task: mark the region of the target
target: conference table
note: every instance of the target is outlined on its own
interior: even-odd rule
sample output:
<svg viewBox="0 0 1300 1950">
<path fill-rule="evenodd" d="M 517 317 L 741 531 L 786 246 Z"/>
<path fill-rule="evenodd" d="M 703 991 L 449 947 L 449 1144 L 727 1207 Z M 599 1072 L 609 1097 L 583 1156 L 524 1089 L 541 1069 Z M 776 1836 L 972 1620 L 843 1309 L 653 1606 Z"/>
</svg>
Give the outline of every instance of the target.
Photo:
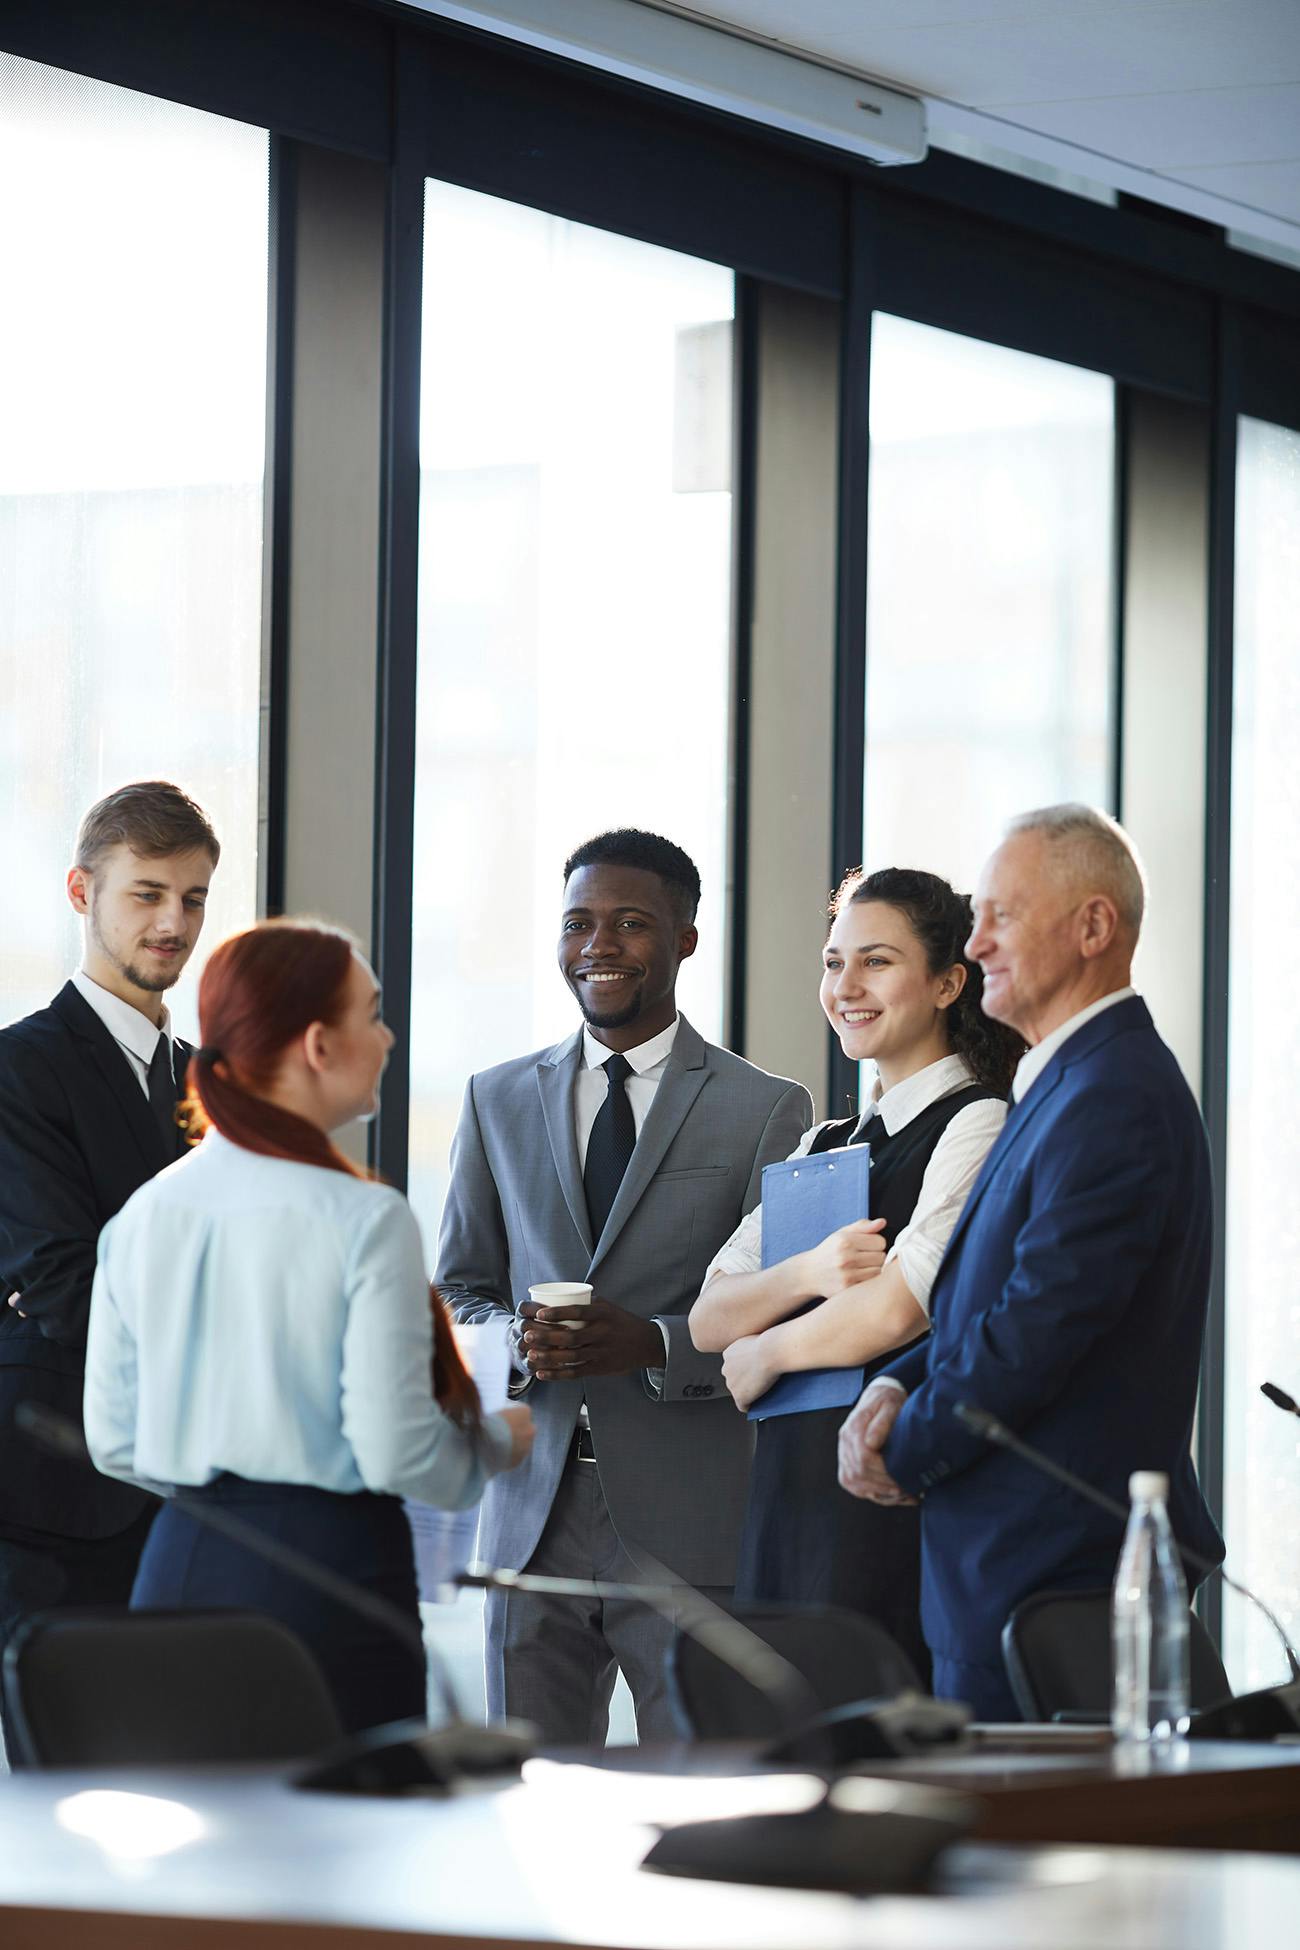
<svg viewBox="0 0 1300 1950">
<path fill-rule="evenodd" d="M 1300 1857 L 1089 1844 L 1022 1844 L 974 1839 L 947 1850 L 924 1894 L 847 1896 L 682 1879 L 645 1872 L 640 1861 L 662 1825 L 708 1816 L 800 1808 L 817 1796 L 818 1784 L 805 1775 L 760 1773 L 717 1752 L 672 1754 L 532 1760 L 520 1780 L 445 1796 L 384 1800 L 294 1791 L 277 1769 L 163 1769 L 21 1774 L 0 1781 L 0 1942 L 6 1950 L 346 1950 L 403 1950 L 403 1946 L 569 1946 L 576 1950 L 1056 1950 L 1240 1950 L 1244 1943 L 1294 1940 L 1300 1909 Z M 1278 1845 L 1287 1821 L 1300 1850 L 1300 1749 L 1208 1750 L 1186 1774 L 1143 1780 L 1082 1757 L 980 1753 L 897 1769 L 972 1790 L 986 1812 L 1002 1793 L 1048 1805 L 1055 1787 L 1075 1796 L 1081 1776 L 1098 1800 L 1141 1788 L 1148 1810 L 1164 1805 L 1166 1826 L 1180 1833 L 1177 1801 L 1189 1782 L 1205 1804 L 1251 1792 Z"/>
</svg>

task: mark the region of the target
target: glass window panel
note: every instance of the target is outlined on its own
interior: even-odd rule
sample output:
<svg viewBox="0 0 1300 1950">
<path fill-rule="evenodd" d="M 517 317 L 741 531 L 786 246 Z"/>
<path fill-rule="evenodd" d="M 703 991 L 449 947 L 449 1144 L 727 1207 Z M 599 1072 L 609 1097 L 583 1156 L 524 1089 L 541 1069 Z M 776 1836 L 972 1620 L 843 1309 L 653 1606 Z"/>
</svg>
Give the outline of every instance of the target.
<svg viewBox="0 0 1300 1950">
<path fill-rule="evenodd" d="M 189 790 L 211 815 L 224 844 L 203 946 L 254 916 L 256 896 L 262 506 L 267 302 L 267 137 L 261 130 L 0 54 L 0 184 L 7 294 L 0 316 L 0 789 L 9 908 L 23 919 L 0 963 L 0 1020 L 44 1004 L 76 964 L 80 934 L 62 889 L 79 815 L 94 798 L 133 778 L 169 777 Z M 188 972 L 177 998 L 177 1026 L 193 1032 L 195 984 Z"/>
<path fill-rule="evenodd" d="M 735 280 L 728 270 L 434 181 L 427 185 L 425 243 L 410 1193 L 429 1242 L 436 1236 L 452 1135 L 468 1073 L 564 1037 L 579 1019 L 554 963 L 562 861 L 579 842 L 608 826 L 637 825 L 667 833 L 695 857 L 704 883 L 700 950 L 679 984 L 683 1008 L 707 1037 L 722 1034 L 730 646 L 730 349 Z"/>
<path fill-rule="evenodd" d="M 1103 376 L 879 313 L 873 321 L 872 355 L 864 856 L 869 866 L 912 865 L 939 872 L 968 890 L 1007 818 L 1019 810 L 1072 798 L 1107 805 L 1111 796 L 1113 382 Z"/>
<path fill-rule="evenodd" d="M 1236 521 L 1231 884 L 1225 1390 L 1225 1525 L 1231 1570 L 1276 1610 L 1294 1637 L 1300 1634 L 1300 1424 L 1271 1406 L 1258 1390 L 1269 1379 L 1300 1398 L 1300 1097 L 1300 1028 L 1285 1001 L 1283 975 L 1300 959 L 1300 890 L 1295 857 L 1300 821 L 1300 782 L 1295 763 L 1295 727 L 1300 721 L 1300 432 L 1245 418 L 1239 425 Z M 1229 1595 L 1224 1604 L 1225 1655 L 1229 1676 L 1238 1690 L 1286 1678 L 1284 1661 L 1266 1624 Z"/>
</svg>

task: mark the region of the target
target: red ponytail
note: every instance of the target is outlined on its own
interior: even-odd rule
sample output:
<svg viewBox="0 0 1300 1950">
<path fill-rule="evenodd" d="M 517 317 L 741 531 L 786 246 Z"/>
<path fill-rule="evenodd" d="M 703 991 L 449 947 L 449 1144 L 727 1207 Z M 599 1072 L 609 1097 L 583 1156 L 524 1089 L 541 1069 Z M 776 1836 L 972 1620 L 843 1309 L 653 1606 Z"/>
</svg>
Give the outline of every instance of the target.
<svg viewBox="0 0 1300 1950">
<path fill-rule="evenodd" d="M 272 919 L 225 939 L 209 958 L 201 978 L 199 1001 L 202 1046 L 190 1060 L 182 1120 L 194 1138 L 210 1124 L 233 1143 L 258 1154 L 314 1165 L 364 1179 L 372 1176 L 350 1161 L 321 1129 L 266 1097 L 287 1048 L 315 1022 L 335 1024 L 342 1015 L 356 942 L 345 931 L 317 923 Z M 462 1427 L 476 1426 L 481 1417 L 480 1397 L 458 1348 L 450 1315 L 435 1287 L 429 1287 L 434 1330 L 433 1395 L 445 1412 Z"/>
</svg>

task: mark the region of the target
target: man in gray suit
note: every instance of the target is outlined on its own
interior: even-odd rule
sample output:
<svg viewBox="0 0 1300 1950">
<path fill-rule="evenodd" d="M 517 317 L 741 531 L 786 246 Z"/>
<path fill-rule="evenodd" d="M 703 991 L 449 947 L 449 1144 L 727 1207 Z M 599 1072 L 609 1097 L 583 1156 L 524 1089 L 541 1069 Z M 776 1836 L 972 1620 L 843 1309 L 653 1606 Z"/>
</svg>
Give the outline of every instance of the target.
<svg viewBox="0 0 1300 1950">
<path fill-rule="evenodd" d="M 458 1320 L 473 1324 L 509 1315 L 511 1345 L 535 1414 L 536 1446 L 523 1468 L 489 1486 L 482 1512 L 479 1555 L 495 1566 L 591 1580 L 638 1581 L 640 1547 L 688 1582 L 725 1595 L 732 1583 L 752 1449 L 750 1425 L 736 1413 L 721 1379 L 721 1357 L 695 1352 L 686 1319 L 712 1255 L 759 1198 L 762 1167 L 789 1154 L 812 1119 L 807 1091 L 708 1044 L 676 1010 L 675 983 L 680 962 L 695 952 L 699 875 L 686 853 L 662 837 L 625 828 L 590 840 L 566 862 L 558 961 L 586 1024 L 560 1045 L 500 1065 L 470 1079 L 453 1149 L 451 1183 L 440 1236 L 437 1282 Z M 537 1721 L 548 1743 L 601 1743 L 617 1666 L 629 1680 L 641 1740 L 673 1737 L 663 1666 L 672 1628 L 639 1604 L 492 1592 L 486 1608 L 488 1710 Z M 530 1284 L 590 1282 L 595 1293 L 585 1309 L 541 1308 L 527 1297 Z"/>
</svg>

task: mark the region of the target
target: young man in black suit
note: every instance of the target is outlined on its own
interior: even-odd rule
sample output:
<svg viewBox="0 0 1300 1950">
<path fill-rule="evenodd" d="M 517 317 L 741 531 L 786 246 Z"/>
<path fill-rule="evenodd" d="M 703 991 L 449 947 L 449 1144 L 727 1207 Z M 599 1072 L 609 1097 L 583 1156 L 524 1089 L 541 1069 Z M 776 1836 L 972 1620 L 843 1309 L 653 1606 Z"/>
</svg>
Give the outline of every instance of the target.
<svg viewBox="0 0 1300 1950">
<path fill-rule="evenodd" d="M 83 922 L 83 964 L 50 1005 L 0 1031 L 0 1294 L 8 1303 L 0 1306 L 0 1645 L 28 1613 L 51 1606 L 126 1603 L 156 1503 L 142 1491 L 100 1475 L 91 1465 L 46 1457 L 14 1426 L 14 1409 L 23 1400 L 47 1405 L 80 1425 L 87 1324 L 99 1233 L 135 1190 L 184 1151 L 175 1113 L 190 1052 L 173 1037 L 164 1000 L 195 948 L 220 847 L 206 815 L 175 785 L 151 782 L 125 786 L 94 805 L 82 821 L 66 891 Z"/>
</svg>

